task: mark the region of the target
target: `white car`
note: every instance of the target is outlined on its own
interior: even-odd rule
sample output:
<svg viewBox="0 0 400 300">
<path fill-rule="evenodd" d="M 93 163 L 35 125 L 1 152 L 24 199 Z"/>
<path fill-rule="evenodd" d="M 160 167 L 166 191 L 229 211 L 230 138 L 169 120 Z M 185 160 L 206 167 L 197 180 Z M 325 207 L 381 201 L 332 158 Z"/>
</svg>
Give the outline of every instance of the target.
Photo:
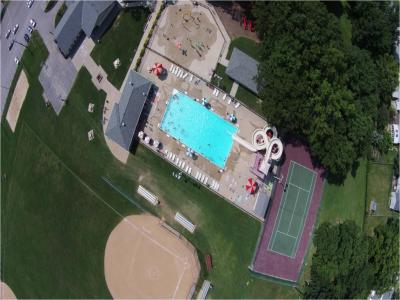
<svg viewBox="0 0 400 300">
<path fill-rule="evenodd" d="M 6 38 L 7 39 L 8 39 L 11 33 L 11 30 L 8 30 L 5 36 Z"/>
<path fill-rule="evenodd" d="M 16 24 L 13 29 L 13 34 L 15 35 L 17 32 L 19 28 L 19 24 Z"/>
<path fill-rule="evenodd" d="M 20 61 L 16 56 L 14 59 L 14 62 L 18 65 Z"/>
<path fill-rule="evenodd" d="M 36 23 L 32 18 L 29 22 L 30 26 L 33 28 L 35 28 L 36 24 Z"/>
<path fill-rule="evenodd" d="M 27 7 L 30 8 L 32 7 L 30 6 L 32 6 L 34 1 L 32 0 L 28 0 L 27 3 Z"/>
</svg>

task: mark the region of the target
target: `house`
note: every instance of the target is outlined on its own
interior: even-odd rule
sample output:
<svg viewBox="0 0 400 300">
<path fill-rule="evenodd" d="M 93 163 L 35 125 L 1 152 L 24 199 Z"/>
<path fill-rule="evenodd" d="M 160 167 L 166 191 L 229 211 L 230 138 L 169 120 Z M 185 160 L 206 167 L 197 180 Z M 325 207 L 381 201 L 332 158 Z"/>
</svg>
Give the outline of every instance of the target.
<svg viewBox="0 0 400 300">
<path fill-rule="evenodd" d="M 231 55 L 228 66 L 224 72 L 233 80 L 239 84 L 245 87 L 254 93 L 258 95 L 258 88 L 256 79 L 258 71 L 259 62 L 237 48 L 234 48 Z"/>
<path fill-rule="evenodd" d="M 368 300 L 391 300 L 393 296 L 394 290 L 392 289 L 382 294 L 381 295 L 376 293 L 376 291 L 372 290 L 370 296 L 369 294 Z"/>
<path fill-rule="evenodd" d="M 132 70 L 130 70 L 119 102 L 114 104 L 105 134 L 108 137 L 123 148 L 128 151 L 130 150 L 139 121 L 150 91 L 152 83 L 140 74 Z"/>
<path fill-rule="evenodd" d="M 71 56 L 74 50 L 86 36 L 91 38 L 97 41 L 111 24 L 118 14 L 121 8 L 117 1 L 76 1 L 70 3 L 67 10 L 56 27 L 54 32 L 55 40 L 62 54 L 66 57 Z"/>
</svg>

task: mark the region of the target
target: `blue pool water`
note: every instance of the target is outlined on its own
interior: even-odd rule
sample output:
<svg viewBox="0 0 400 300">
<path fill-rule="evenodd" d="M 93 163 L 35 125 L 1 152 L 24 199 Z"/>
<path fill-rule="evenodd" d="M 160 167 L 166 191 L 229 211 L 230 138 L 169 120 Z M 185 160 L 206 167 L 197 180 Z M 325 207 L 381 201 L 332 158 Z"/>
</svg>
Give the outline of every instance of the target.
<svg viewBox="0 0 400 300">
<path fill-rule="evenodd" d="M 188 96 L 178 91 L 174 90 L 169 100 L 161 125 L 161 129 L 193 150 L 221 168 L 224 168 L 226 162 L 232 147 L 233 141 L 232 136 L 237 132 L 237 128 L 233 125 Z"/>
</svg>

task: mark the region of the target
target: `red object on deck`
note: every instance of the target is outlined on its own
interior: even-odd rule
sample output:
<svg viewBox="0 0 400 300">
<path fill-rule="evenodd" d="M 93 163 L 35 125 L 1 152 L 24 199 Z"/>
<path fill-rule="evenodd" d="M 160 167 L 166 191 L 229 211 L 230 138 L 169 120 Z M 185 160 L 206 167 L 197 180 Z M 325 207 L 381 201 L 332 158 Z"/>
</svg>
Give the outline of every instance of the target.
<svg viewBox="0 0 400 300">
<path fill-rule="evenodd" d="M 246 185 L 246 189 L 249 193 L 253 194 L 256 190 L 257 186 L 257 183 L 251 178 L 249 178 L 247 183 Z"/>
<path fill-rule="evenodd" d="M 248 23 L 247 18 L 248 17 L 244 16 L 242 18 L 244 28 L 246 31 L 248 27 Z"/>
<path fill-rule="evenodd" d="M 249 23 L 249 27 L 251 32 L 254 32 L 255 30 L 255 28 L 252 20 L 250 20 Z"/>
<path fill-rule="evenodd" d="M 152 70 L 154 74 L 154 75 L 159 76 L 162 74 L 163 70 L 163 65 L 160 63 L 155 63 L 152 68 Z"/>
</svg>

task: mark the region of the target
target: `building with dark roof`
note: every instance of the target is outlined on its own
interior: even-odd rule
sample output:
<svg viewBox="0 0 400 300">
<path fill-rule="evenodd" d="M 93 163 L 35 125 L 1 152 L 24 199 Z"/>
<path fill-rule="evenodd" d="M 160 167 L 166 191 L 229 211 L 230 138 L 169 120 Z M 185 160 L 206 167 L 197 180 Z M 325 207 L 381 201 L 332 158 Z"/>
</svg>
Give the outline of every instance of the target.
<svg viewBox="0 0 400 300">
<path fill-rule="evenodd" d="M 128 78 L 124 87 L 119 103 L 115 103 L 113 108 L 105 135 L 118 144 L 123 148 L 129 151 L 144 107 L 150 91 L 152 83 L 137 72 L 130 70 L 129 73 Z"/>
<path fill-rule="evenodd" d="M 78 43 L 85 35 L 97 41 L 109 26 L 110 26 L 122 7 L 115 1 L 75 1 L 70 3 L 67 10 L 56 27 L 54 32 L 55 40 L 60 50 L 65 57 L 69 57 Z"/>
<path fill-rule="evenodd" d="M 258 89 L 256 79 L 258 71 L 259 62 L 240 50 L 236 48 L 234 48 L 231 55 L 228 66 L 224 72 L 232 79 L 239 84 L 245 87 L 254 93 L 258 95 Z"/>
</svg>

